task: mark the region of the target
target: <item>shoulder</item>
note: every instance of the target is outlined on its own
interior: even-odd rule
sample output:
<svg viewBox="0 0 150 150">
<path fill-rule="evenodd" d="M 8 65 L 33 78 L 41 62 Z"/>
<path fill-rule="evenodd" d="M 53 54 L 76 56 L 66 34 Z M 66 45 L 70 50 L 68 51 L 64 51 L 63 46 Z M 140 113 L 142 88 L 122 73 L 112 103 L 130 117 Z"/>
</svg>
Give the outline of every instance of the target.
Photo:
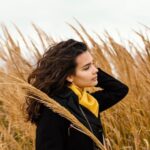
<svg viewBox="0 0 150 150">
<path fill-rule="evenodd" d="M 47 106 L 43 106 L 43 108 L 40 118 L 39 122 L 53 122 L 51 121 L 56 122 L 60 122 L 58 123 L 62 122 L 60 123 L 67 121 L 67 119 L 63 117 L 58 113 Z"/>
</svg>

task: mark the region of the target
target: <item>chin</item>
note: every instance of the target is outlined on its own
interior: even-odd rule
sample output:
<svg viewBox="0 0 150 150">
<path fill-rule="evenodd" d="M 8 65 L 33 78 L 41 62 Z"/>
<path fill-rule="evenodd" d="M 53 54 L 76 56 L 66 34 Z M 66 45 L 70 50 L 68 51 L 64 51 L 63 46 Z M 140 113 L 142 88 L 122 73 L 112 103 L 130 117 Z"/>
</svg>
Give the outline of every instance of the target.
<svg viewBox="0 0 150 150">
<path fill-rule="evenodd" d="M 97 84 L 97 82 L 94 83 L 86 87 L 95 87 Z"/>
<path fill-rule="evenodd" d="M 96 80 L 93 85 L 96 86 L 98 83 L 98 81 Z"/>
<path fill-rule="evenodd" d="M 86 87 L 93 87 L 97 85 L 98 83 L 97 79 L 96 81 L 90 83 L 90 84 L 83 86 Z"/>
</svg>

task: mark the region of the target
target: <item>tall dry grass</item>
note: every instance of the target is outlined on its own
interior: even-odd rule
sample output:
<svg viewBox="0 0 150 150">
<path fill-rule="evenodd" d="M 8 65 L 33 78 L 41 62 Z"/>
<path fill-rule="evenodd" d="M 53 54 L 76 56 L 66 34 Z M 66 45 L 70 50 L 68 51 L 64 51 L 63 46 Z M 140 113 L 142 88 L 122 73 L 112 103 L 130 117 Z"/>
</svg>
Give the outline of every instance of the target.
<svg viewBox="0 0 150 150">
<path fill-rule="evenodd" d="M 128 48 L 122 43 L 116 42 L 112 36 L 107 32 L 105 32 L 105 38 L 102 38 L 100 35 L 96 34 L 98 40 L 94 39 L 78 21 L 79 26 L 79 30 L 70 24 L 69 25 L 82 41 L 84 41 L 88 46 L 93 56 L 97 61 L 98 65 L 107 72 L 119 79 L 129 86 L 129 93 L 123 100 L 116 105 L 101 114 L 105 135 L 105 147 L 102 149 L 111 150 L 150 150 L 150 108 L 149 110 L 150 102 L 150 41 L 148 37 L 150 30 L 149 28 L 145 26 L 146 33 L 138 32 L 133 33 L 139 37 L 144 46 L 143 48 L 137 46 L 132 42 L 128 40 Z M 25 58 L 22 54 L 23 50 L 20 45 L 20 41 L 14 39 L 4 24 L 1 28 L 3 30 L 4 38 L 0 38 L 0 61 L 4 63 L 0 70 L 0 144 L 0 150 L 33 150 L 35 147 L 35 126 L 29 123 L 26 123 L 24 119 L 26 115 L 22 110 L 22 106 L 25 101 L 25 93 L 29 90 L 43 98 L 43 103 L 44 103 L 58 113 L 63 116 L 62 111 L 66 111 L 64 117 L 68 116 L 71 121 L 77 124 L 79 128 L 83 129 L 96 143 L 100 148 L 101 146 L 98 140 L 83 126 L 65 110 L 61 107 L 45 94 L 26 83 L 28 74 L 30 73 L 35 66 L 36 62 L 42 55 L 50 44 L 57 42 L 43 31 L 43 30 L 33 24 L 35 30 L 39 39 L 40 43 L 37 43 L 43 48 L 39 48 L 32 40 L 26 39 L 22 32 L 15 26 L 17 32 L 21 39 L 21 41 L 31 57 L 34 63 L 29 59 Z M 134 51 L 134 56 L 132 52 L 132 51 Z"/>
</svg>

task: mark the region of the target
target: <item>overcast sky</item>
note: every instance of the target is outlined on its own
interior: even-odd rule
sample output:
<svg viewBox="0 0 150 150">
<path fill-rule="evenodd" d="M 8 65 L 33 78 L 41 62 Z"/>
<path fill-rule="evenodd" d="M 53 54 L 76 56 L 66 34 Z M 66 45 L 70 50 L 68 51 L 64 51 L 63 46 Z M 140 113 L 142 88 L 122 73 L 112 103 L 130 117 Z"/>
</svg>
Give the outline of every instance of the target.
<svg viewBox="0 0 150 150">
<path fill-rule="evenodd" d="M 75 17 L 91 34 L 94 31 L 101 35 L 102 35 L 105 29 L 107 30 L 115 36 L 118 30 L 122 36 L 126 38 L 131 38 L 133 35 L 132 29 L 138 29 L 143 27 L 139 23 L 144 24 L 148 26 L 150 25 L 150 0 L 0 0 L 0 23 L 5 23 L 12 32 L 14 28 L 11 26 L 11 22 L 15 23 L 23 32 L 23 33 L 32 37 L 34 30 L 32 29 L 31 22 L 33 22 L 39 26 L 50 35 L 57 38 L 61 37 L 65 37 L 69 38 L 75 36 L 75 33 L 71 29 L 66 23 L 67 22 L 73 25 L 78 28 L 77 24 L 73 18 Z"/>
</svg>

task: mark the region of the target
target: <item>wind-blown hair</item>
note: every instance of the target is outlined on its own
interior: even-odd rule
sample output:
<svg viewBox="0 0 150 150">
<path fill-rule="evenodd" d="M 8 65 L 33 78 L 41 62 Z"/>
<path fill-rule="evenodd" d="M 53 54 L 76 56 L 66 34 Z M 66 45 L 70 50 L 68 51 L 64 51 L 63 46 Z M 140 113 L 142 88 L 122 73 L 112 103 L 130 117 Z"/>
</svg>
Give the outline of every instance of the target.
<svg viewBox="0 0 150 150">
<path fill-rule="evenodd" d="M 70 82 L 66 80 L 67 76 L 72 74 L 76 75 L 76 65 L 77 67 L 76 61 L 76 57 L 81 54 L 87 51 L 87 46 L 85 43 L 77 41 L 73 39 L 69 39 L 69 40 L 60 42 L 51 46 L 43 55 L 41 59 L 38 60 L 37 65 L 37 66 L 28 77 L 27 81 L 32 85 L 37 88 L 49 95 L 50 97 L 56 95 L 66 86 L 70 84 Z M 26 106 L 27 117 L 27 121 L 31 121 L 31 123 L 35 123 L 38 121 L 42 107 L 42 103 L 30 97 L 27 97 L 26 100 L 27 108 Z"/>
</svg>

